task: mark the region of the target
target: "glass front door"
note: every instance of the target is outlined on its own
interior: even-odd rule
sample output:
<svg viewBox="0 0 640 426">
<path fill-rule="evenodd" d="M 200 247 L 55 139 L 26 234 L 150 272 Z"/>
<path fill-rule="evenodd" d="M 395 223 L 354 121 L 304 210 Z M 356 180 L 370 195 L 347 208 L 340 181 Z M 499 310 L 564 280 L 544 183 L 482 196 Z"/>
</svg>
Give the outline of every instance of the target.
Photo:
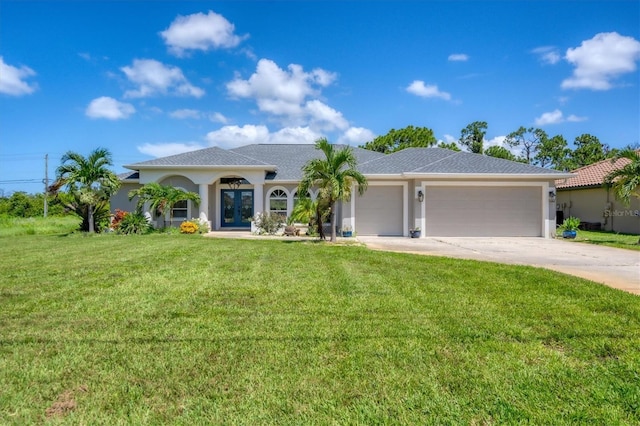
<svg viewBox="0 0 640 426">
<path fill-rule="evenodd" d="M 221 227 L 250 227 L 253 216 L 253 190 L 229 190 L 223 189 L 221 191 L 222 207 L 221 218 L 222 216 Z"/>
</svg>

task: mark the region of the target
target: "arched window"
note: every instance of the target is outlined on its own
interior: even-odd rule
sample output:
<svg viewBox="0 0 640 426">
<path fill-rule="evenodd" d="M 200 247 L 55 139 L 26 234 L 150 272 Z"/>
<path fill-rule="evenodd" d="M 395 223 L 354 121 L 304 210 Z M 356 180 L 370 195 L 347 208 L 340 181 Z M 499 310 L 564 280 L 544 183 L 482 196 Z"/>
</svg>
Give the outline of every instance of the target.
<svg viewBox="0 0 640 426">
<path fill-rule="evenodd" d="M 280 214 L 285 220 L 287 215 L 287 196 L 286 192 L 280 189 L 275 189 L 277 190 L 272 191 L 269 198 L 269 208 L 270 212 Z"/>
</svg>

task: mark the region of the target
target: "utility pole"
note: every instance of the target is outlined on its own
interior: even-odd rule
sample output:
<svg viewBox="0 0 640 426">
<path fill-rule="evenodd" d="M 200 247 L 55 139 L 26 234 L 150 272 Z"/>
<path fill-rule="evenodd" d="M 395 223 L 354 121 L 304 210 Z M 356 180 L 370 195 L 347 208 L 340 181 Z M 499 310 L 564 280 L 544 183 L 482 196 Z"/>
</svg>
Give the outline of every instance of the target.
<svg viewBox="0 0 640 426">
<path fill-rule="evenodd" d="M 44 182 L 45 186 L 44 197 L 44 215 L 45 219 L 47 217 L 48 209 L 48 189 L 49 185 L 48 176 L 48 154 L 46 154 L 45 157 L 45 177 Z"/>
</svg>

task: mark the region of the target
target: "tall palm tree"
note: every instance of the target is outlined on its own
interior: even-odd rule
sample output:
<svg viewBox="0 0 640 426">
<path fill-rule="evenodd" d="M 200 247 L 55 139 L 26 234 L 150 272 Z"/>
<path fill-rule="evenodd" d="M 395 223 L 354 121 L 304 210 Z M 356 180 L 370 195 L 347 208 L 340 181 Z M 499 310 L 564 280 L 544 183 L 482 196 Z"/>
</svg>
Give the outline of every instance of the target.
<svg viewBox="0 0 640 426">
<path fill-rule="evenodd" d="M 613 189 L 616 197 L 626 206 L 630 206 L 632 196 L 640 199 L 640 150 L 628 148 L 619 152 L 611 161 L 614 162 L 622 158 L 630 160 L 626 165 L 611 172 L 605 177 L 604 183 L 606 187 Z M 639 238 L 638 244 L 640 244 Z"/>
<path fill-rule="evenodd" d="M 137 209 L 141 213 L 145 202 L 150 202 L 150 208 L 164 218 L 166 212 L 169 211 L 171 225 L 173 218 L 173 208 L 179 201 L 192 201 L 199 205 L 200 199 L 198 194 L 170 186 L 152 182 L 145 185 L 138 189 L 128 192 L 129 201 L 138 196 Z"/>
<path fill-rule="evenodd" d="M 367 189 L 367 179 L 356 168 L 356 159 L 351 146 L 336 150 L 326 139 L 322 138 L 316 141 L 315 148 L 324 152 L 324 158 L 318 158 L 308 161 L 302 168 L 303 178 L 298 187 L 298 194 L 306 194 L 311 187 L 315 186 L 319 188 L 318 199 L 326 201 L 329 207 L 331 227 L 331 242 L 336 242 L 335 211 L 336 201 L 345 201 L 351 198 L 351 191 L 354 183 L 358 183 L 358 192 L 362 195 Z M 322 226 L 321 222 L 318 226 Z"/>
<path fill-rule="evenodd" d="M 69 151 L 62 156 L 60 165 L 56 171 L 57 179 L 53 186 L 58 188 L 66 186 L 70 194 L 75 199 L 77 206 L 76 211 L 86 211 L 86 217 L 83 216 L 83 222 L 87 222 L 87 230 L 91 233 L 95 232 L 95 226 L 94 213 L 97 207 L 105 204 L 111 195 L 115 193 L 120 185 L 118 177 L 107 167 L 113 165 L 111 154 L 106 148 L 97 148 L 89 154 L 86 158 L 77 152 Z"/>
</svg>

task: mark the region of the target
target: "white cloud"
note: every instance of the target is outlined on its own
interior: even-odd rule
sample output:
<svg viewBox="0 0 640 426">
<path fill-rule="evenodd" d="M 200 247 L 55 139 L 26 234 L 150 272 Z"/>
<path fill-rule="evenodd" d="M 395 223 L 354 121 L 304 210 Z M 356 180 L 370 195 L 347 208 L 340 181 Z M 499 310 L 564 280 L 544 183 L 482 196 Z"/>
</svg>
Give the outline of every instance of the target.
<svg viewBox="0 0 640 426">
<path fill-rule="evenodd" d="M 539 117 L 535 119 L 535 126 L 542 126 L 550 124 L 558 124 L 564 122 L 580 122 L 585 121 L 589 118 L 585 117 L 580 117 L 572 114 L 565 118 L 561 110 L 557 109 L 556 110 L 549 112 L 544 113 Z"/>
<path fill-rule="evenodd" d="M 150 59 L 134 59 L 132 66 L 125 66 L 120 69 L 127 77 L 130 81 L 138 86 L 136 90 L 130 90 L 124 93 L 126 98 L 136 98 L 147 97 L 155 95 L 170 95 L 200 97 L 204 95 L 204 90 L 194 86 L 186 79 L 179 67 L 165 65 L 158 61 Z"/>
<path fill-rule="evenodd" d="M 451 100 L 451 95 L 446 92 L 442 92 L 439 90 L 437 85 L 425 85 L 424 81 L 414 80 L 406 89 L 406 91 L 417 96 L 428 98 L 436 97 L 437 98 L 441 98 L 447 100 Z"/>
<path fill-rule="evenodd" d="M 540 117 L 536 118 L 534 122 L 536 126 L 542 126 L 550 124 L 556 124 L 560 123 L 564 121 L 563 116 L 563 112 L 558 109 L 550 112 L 543 113 Z"/>
<path fill-rule="evenodd" d="M 225 48 L 231 48 L 235 47 L 249 35 L 239 36 L 234 33 L 236 27 L 221 15 L 210 10 L 206 15 L 202 13 L 198 13 L 186 16 L 178 16 L 165 31 L 159 33 L 169 48 L 169 51 L 178 56 L 183 56 L 187 50 L 199 50 L 206 51 L 210 49 Z"/>
<path fill-rule="evenodd" d="M 308 114 L 311 121 L 312 127 L 329 131 L 337 129 L 345 130 L 349 126 L 347 121 L 340 112 L 317 100 L 307 101 L 305 106 L 305 110 Z"/>
<path fill-rule="evenodd" d="M 309 127 L 285 127 L 270 135 L 269 139 L 269 143 L 290 144 L 309 144 L 313 143 L 318 139 L 322 137 L 323 135 L 315 131 Z"/>
<path fill-rule="evenodd" d="M 370 130 L 365 128 L 359 127 L 350 127 L 338 138 L 337 142 L 341 144 L 354 145 L 360 145 L 373 140 L 377 136 Z"/>
<path fill-rule="evenodd" d="M 262 125 L 245 125 L 241 127 L 234 125 L 230 126 L 224 126 L 218 130 L 209 132 L 205 137 L 210 146 L 217 146 L 223 148 L 232 148 L 244 145 L 262 143 L 269 143 L 269 131 L 267 127 Z"/>
<path fill-rule="evenodd" d="M 611 80 L 623 74 L 632 72 L 636 70 L 636 62 L 640 57 L 640 42 L 631 37 L 623 36 L 615 32 L 609 33 L 599 33 L 589 40 L 583 41 L 579 47 L 568 49 L 565 56 L 566 60 L 575 66 L 572 76 L 562 82 L 561 87 L 565 89 L 580 89 L 607 90 L 613 87 Z"/>
<path fill-rule="evenodd" d="M 582 117 L 571 114 L 571 115 L 568 116 L 566 120 L 569 122 L 579 122 L 586 121 L 587 119 L 587 117 Z"/>
<path fill-rule="evenodd" d="M 452 54 L 448 56 L 448 60 L 451 61 L 468 61 L 469 57 L 467 54 Z"/>
<path fill-rule="evenodd" d="M 445 143 L 458 142 L 458 138 L 455 137 L 451 135 L 447 134 L 445 134 L 444 137 L 444 141 Z"/>
<path fill-rule="evenodd" d="M 131 104 L 120 102 L 110 97 L 105 97 L 104 96 L 92 100 L 86 109 L 85 114 L 89 117 L 96 119 L 101 118 L 112 120 L 126 119 L 137 111 Z"/>
<path fill-rule="evenodd" d="M 260 111 L 275 116 L 287 126 L 292 127 L 311 125 L 320 129 L 343 129 L 349 126 L 340 112 L 317 100 L 307 100 L 307 98 L 319 96 L 321 88 L 332 84 L 337 78 L 336 74 L 319 68 L 306 73 L 301 66 L 296 64 L 290 64 L 286 70 L 281 68 L 273 61 L 266 59 L 261 59 L 258 63 L 255 72 L 246 80 L 238 76 L 226 85 L 228 92 L 232 97 L 254 99 Z"/>
<path fill-rule="evenodd" d="M 200 111 L 192 109 L 180 109 L 178 110 L 172 111 L 169 115 L 170 117 L 178 119 L 200 119 L 202 115 Z"/>
<path fill-rule="evenodd" d="M 179 154 L 204 148 L 206 147 L 196 142 L 188 142 L 186 143 L 159 143 L 155 144 L 147 143 L 141 146 L 137 146 L 137 150 L 142 153 L 156 158 Z"/>
<path fill-rule="evenodd" d="M 0 56 L 0 93 L 2 93 L 13 96 L 20 96 L 33 93 L 37 88 L 37 84 L 30 84 L 25 81 L 28 78 L 36 75 L 35 71 L 28 67 L 24 66 L 17 68 L 6 63 L 4 61 L 2 56 Z"/>
<path fill-rule="evenodd" d="M 259 100 L 273 100 L 300 105 L 307 96 L 318 94 L 312 86 L 314 82 L 324 87 L 332 80 L 328 77 L 330 73 L 320 70 L 315 70 L 311 73 L 305 73 L 300 65 L 290 64 L 287 71 L 282 69 L 273 61 L 266 59 L 261 59 L 257 65 L 256 71 L 247 81 L 238 77 L 226 85 L 231 96 L 243 98 L 255 98 Z"/>
<path fill-rule="evenodd" d="M 557 48 L 553 46 L 542 46 L 534 49 L 531 52 L 539 56 L 540 61 L 545 64 L 549 64 L 551 65 L 555 64 L 560 61 L 561 57 L 559 52 Z"/>
<path fill-rule="evenodd" d="M 215 112 L 209 115 L 209 119 L 210 121 L 219 123 L 223 124 L 227 124 L 229 121 L 227 117 L 226 117 L 222 114 L 218 112 Z"/>
</svg>

